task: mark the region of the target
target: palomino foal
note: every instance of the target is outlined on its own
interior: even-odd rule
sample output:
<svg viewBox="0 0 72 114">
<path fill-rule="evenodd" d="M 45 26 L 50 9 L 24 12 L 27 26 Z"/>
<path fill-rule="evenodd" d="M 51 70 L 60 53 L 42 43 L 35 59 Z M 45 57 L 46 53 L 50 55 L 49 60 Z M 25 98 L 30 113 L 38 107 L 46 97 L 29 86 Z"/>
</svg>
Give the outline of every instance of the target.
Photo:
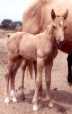
<svg viewBox="0 0 72 114">
<path fill-rule="evenodd" d="M 47 27 L 47 29 L 43 32 L 39 34 L 35 35 L 28 33 L 23 32 L 17 33 L 8 41 L 8 70 L 6 74 L 7 90 L 7 97 L 4 101 L 8 103 L 10 99 L 8 95 L 9 95 L 9 82 L 10 80 L 11 88 L 11 101 L 12 99 L 15 103 L 16 102 L 15 91 L 15 77 L 17 70 L 19 67 L 22 61 L 24 61 L 24 72 L 28 61 L 31 61 L 35 63 L 36 75 L 36 82 L 35 91 L 33 99 L 33 110 L 38 110 L 38 99 L 39 89 L 42 83 L 42 74 L 44 66 L 45 68 L 45 73 L 47 88 L 47 96 L 48 94 L 49 87 L 51 80 L 51 72 L 53 61 L 57 54 L 58 44 L 63 41 L 64 41 L 64 17 L 62 16 L 56 16 L 56 15 L 53 9 L 51 12 L 51 14 L 52 22 Z M 48 82 L 48 78 L 49 76 L 49 80 Z"/>
</svg>

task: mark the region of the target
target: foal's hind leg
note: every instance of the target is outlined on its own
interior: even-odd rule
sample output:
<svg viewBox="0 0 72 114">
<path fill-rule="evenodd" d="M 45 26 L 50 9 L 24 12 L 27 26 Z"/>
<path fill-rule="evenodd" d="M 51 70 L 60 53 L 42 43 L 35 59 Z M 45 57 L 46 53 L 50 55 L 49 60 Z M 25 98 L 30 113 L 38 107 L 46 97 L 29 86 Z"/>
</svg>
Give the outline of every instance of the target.
<svg viewBox="0 0 72 114">
<path fill-rule="evenodd" d="M 24 82 L 25 72 L 27 64 L 25 60 L 23 60 L 23 62 L 21 66 L 22 70 L 22 74 L 21 87 L 21 94 L 20 92 L 21 95 L 20 96 L 23 101 L 25 99 L 24 90 Z"/>
<path fill-rule="evenodd" d="M 11 97 L 14 96 L 16 96 L 13 94 L 15 94 L 14 90 L 15 92 L 15 75 L 18 68 L 21 62 L 21 60 L 17 60 L 17 61 L 10 59 L 9 58 L 7 70 L 9 71 L 7 71 L 5 76 L 6 78 L 6 91 L 7 97 L 5 98 L 5 102 L 8 103 L 9 103 L 10 100 L 9 95 L 9 81 L 11 85 L 11 94 L 10 92 Z M 14 97 L 13 97 L 13 101 L 16 101 Z"/>
<path fill-rule="evenodd" d="M 5 103 L 9 103 L 10 102 L 9 93 L 9 84 L 11 77 L 12 69 L 14 64 L 13 63 L 11 60 L 8 60 L 7 71 L 5 75 L 6 83 L 6 94 Z"/>
<path fill-rule="evenodd" d="M 15 77 L 18 69 L 20 65 L 22 60 L 20 59 L 22 58 L 18 58 L 13 61 L 14 63 L 12 71 L 12 74 L 10 79 L 12 80 L 10 80 L 11 90 L 10 95 L 11 99 L 13 102 L 17 102 L 15 91 Z"/>
</svg>

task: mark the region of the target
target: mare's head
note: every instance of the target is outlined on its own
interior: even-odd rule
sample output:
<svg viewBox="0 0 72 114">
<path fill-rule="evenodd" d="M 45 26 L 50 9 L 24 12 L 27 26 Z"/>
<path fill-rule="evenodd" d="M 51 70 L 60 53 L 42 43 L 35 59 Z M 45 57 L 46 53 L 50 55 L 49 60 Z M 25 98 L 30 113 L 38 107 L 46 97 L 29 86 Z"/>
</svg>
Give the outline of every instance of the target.
<svg viewBox="0 0 72 114">
<path fill-rule="evenodd" d="M 51 15 L 52 20 L 53 24 L 52 26 L 53 28 L 53 33 L 56 41 L 59 43 L 64 41 L 64 31 L 66 27 L 64 23 L 65 19 L 66 20 L 68 16 L 68 10 L 66 10 L 66 11 L 63 15 L 59 16 L 61 15 L 56 15 L 54 10 L 52 8 Z"/>
</svg>

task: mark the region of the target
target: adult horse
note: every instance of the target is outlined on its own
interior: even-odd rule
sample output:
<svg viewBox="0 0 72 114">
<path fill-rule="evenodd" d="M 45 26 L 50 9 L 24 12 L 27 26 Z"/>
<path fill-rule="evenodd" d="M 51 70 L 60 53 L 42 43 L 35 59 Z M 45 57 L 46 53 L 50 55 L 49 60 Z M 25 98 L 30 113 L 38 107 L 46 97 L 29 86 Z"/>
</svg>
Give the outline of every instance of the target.
<svg viewBox="0 0 72 114">
<path fill-rule="evenodd" d="M 61 44 L 60 42 L 59 48 L 60 50 L 66 53 L 68 53 L 72 52 L 72 0 L 67 1 L 65 0 L 36 0 L 37 2 L 32 6 L 30 8 L 25 14 L 24 12 L 23 19 L 23 31 L 26 31 L 30 33 L 36 34 L 41 32 L 44 31 L 45 27 L 46 29 L 47 23 L 48 25 L 51 21 L 50 13 L 52 8 L 56 11 L 56 13 L 60 14 L 64 13 L 67 8 L 69 10 L 69 14 L 65 24 L 66 24 L 67 28 L 65 31 L 65 39 L 63 43 Z M 29 66 L 29 68 L 31 72 L 31 68 Z M 42 90 L 42 86 L 41 89 L 39 90 Z M 67 16 L 67 11 L 66 14 Z"/>
<path fill-rule="evenodd" d="M 51 13 L 52 22 L 46 28 L 42 33 L 35 35 L 25 32 L 19 32 L 15 34 L 12 35 L 10 39 L 9 39 L 7 44 L 8 48 L 8 68 L 6 74 L 6 78 L 7 86 L 6 84 L 7 90 L 7 95 L 8 95 L 6 99 L 5 98 L 5 102 L 9 102 L 10 98 L 9 97 L 9 82 L 11 85 L 11 100 L 16 101 L 16 98 L 14 93 L 15 91 L 15 79 L 16 73 L 22 61 L 24 61 L 24 72 L 26 67 L 28 61 L 32 61 L 35 62 L 35 66 L 37 70 L 36 71 L 36 84 L 35 91 L 33 99 L 33 109 L 36 110 L 38 109 L 38 95 L 40 86 L 42 83 L 42 74 L 44 66 L 45 68 L 45 73 L 47 88 L 47 97 L 48 95 L 49 90 L 48 81 L 48 76 L 51 80 L 51 72 L 53 60 L 56 56 L 57 54 L 58 44 L 62 41 L 64 40 L 64 22 L 67 17 L 67 15 L 65 14 L 60 16 L 55 14 L 54 10 L 52 10 Z"/>
<path fill-rule="evenodd" d="M 72 15 L 72 11 L 71 6 L 72 8 L 71 4 L 72 6 L 72 1 L 70 0 L 69 1 L 63 0 L 35 0 L 37 1 L 34 5 L 30 7 L 26 13 L 24 13 L 23 18 L 23 31 L 30 32 L 28 33 L 36 34 L 41 32 L 44 31 L 45 27 L 46 29 L 47 23 L 48 25 L 51 21 L 50 13 L 52 8 L 54 8 L 56 12 L 57 13 L 61 15 L 63 13 L 65 13 L 65 14 L 65 18 L 68 13 L 67 11 L 66 14 L 65 12 L 66 8 L 69 10 L 68 20 L 67 18 L 66 23 L 67 29 L 65 31 L 65 39 L 63 43 L 61 44 L 60 42 L 59 49 L 67 53 L 71 52 L 72 50 L 72 31 L 71 33 L 72 29 L 72 21 L 71 19 Z M 30 73 L 31 71 L 31 67 L 29 67 Z M 24 79 L 23 77 L 22 80 Z"/>
<path fill-rule="evenodd" d="M 72 0 L 67 1 L 65 0 L 37 0 L 37 1 L 23 16 L 23 31 L 26 31 L 34 34 L 38 33 L 42 31 L 46 28 L 47 24 L 49 24 L 51 20 L 50 13 L 52 8 L 54 9 L 56 13 L 60 14 L 64 13 L 67 8 L 69 10 L 69 14 L 67 19 L 66 21 L 67 29 L 65 31 L 65 39 L 63 43 L 62 42 L 62 46 L 60 43 L 59 49 L 67 53 L 71 52 L 72 50 Z"/>
</svg>

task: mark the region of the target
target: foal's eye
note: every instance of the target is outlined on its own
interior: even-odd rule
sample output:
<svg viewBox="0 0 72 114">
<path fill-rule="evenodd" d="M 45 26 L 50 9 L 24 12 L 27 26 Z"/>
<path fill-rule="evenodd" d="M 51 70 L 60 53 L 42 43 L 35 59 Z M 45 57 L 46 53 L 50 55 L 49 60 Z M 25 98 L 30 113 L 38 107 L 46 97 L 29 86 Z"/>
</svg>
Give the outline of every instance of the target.
<svg viewBox="0 0 72 114">
<path fill-rule="evenodd" d="M 57 28 L 54 24 L 53 27 L 55 30 Z"/>
</svg>

